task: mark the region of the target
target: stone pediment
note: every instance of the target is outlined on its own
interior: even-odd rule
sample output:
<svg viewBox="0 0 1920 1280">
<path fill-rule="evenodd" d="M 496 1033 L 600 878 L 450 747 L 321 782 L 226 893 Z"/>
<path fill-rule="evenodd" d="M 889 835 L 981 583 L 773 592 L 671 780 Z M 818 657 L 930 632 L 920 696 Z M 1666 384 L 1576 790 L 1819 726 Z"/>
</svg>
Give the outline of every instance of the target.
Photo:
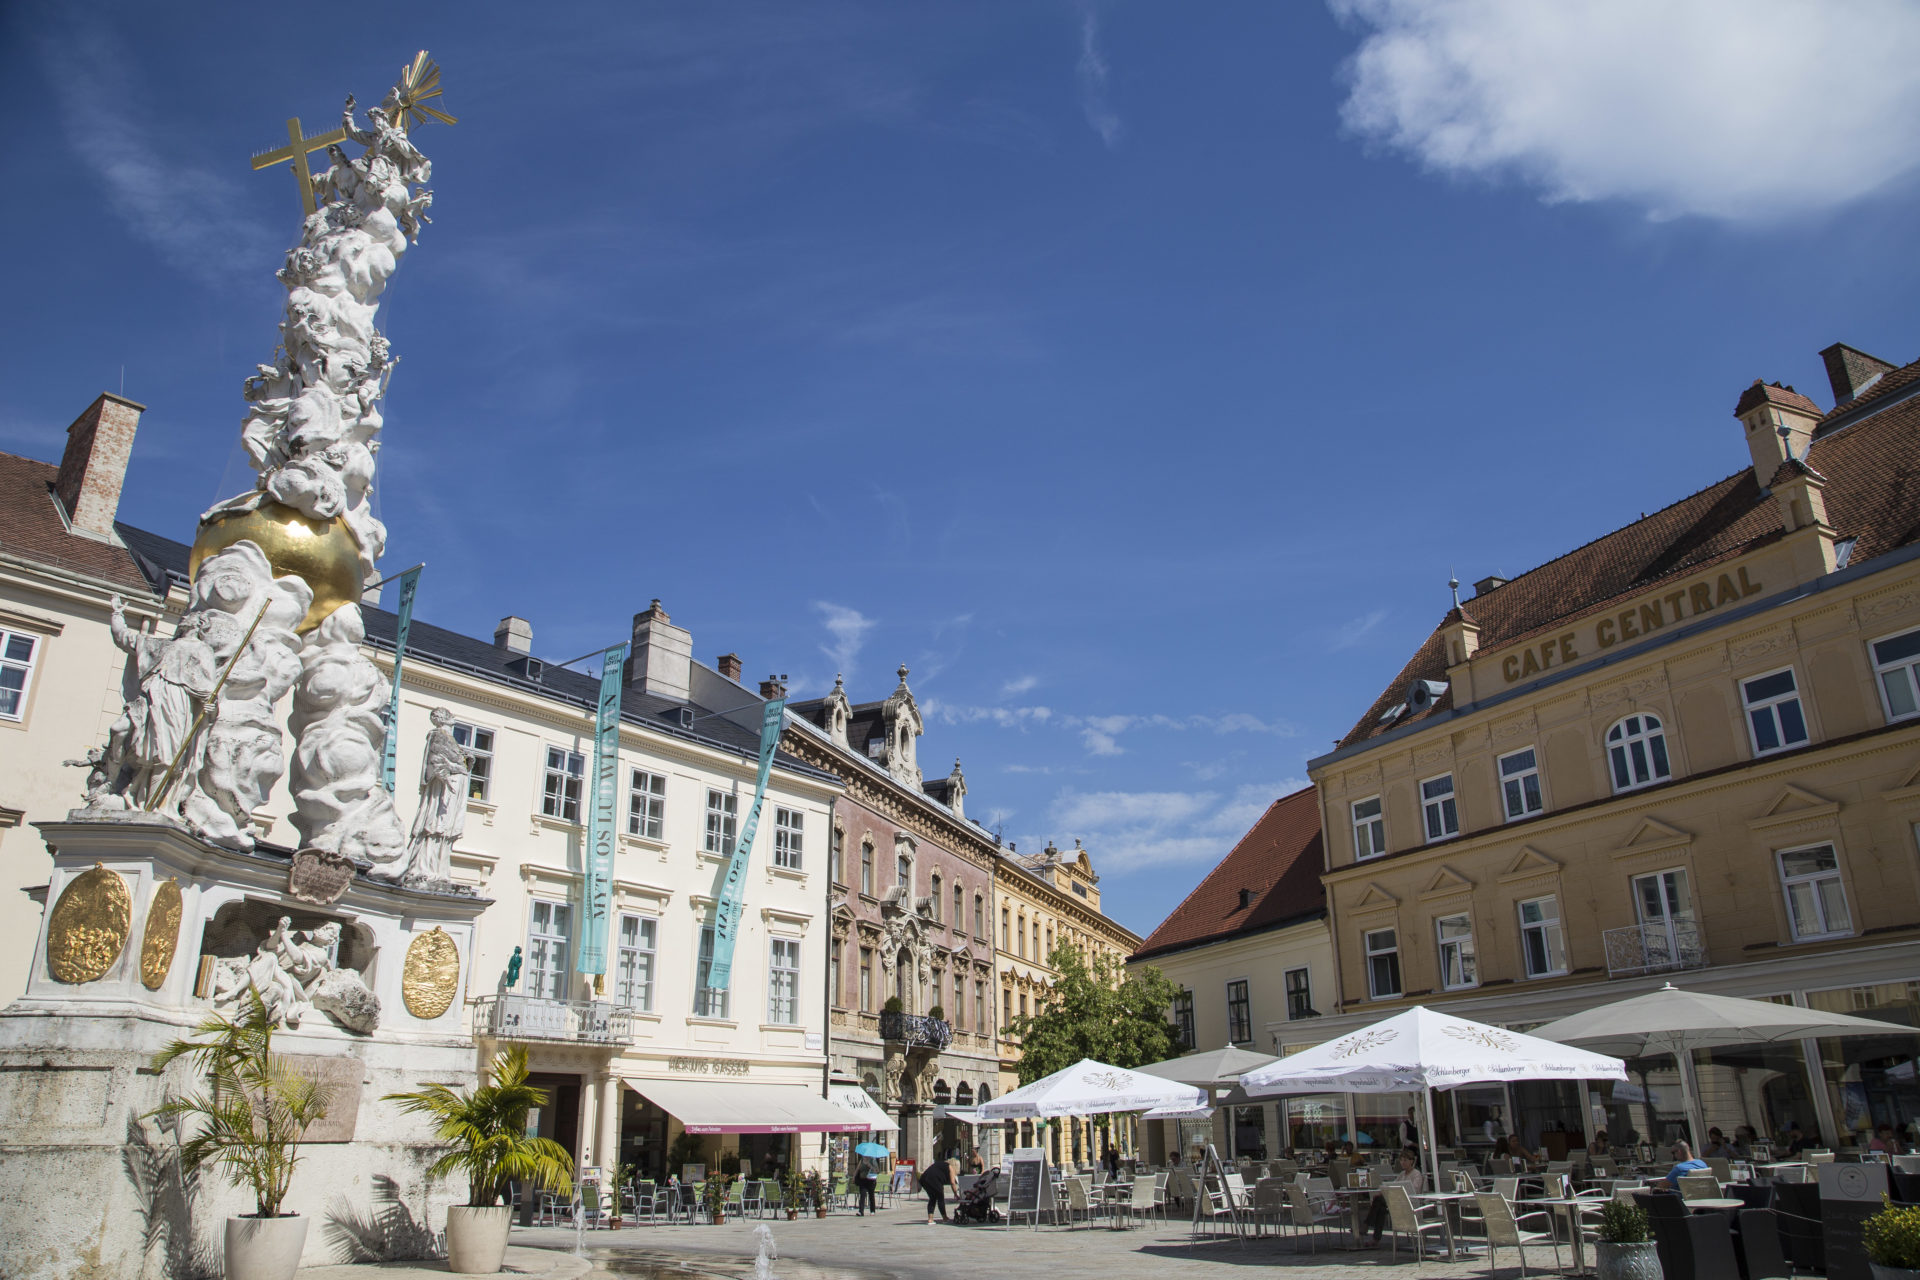
<svg viewBox="0 0 1920 1280">
<path fill-rule="evenodd" d="M 1563 868 L 1564 863 L 1530 846 L 1523 846 L 1507 870 L 1498 877 L 1499 883 L 1506 884 L 1542 877 L 1557 876 Z"/>
<path fill-rule="evenodd" d="M 1617 859 L 1631 858 L 1657 853 L 1686 852 L 1693 838 L 1692 834 L 1657 818 L 1643 817 L 1625 840 L 1613 850 L 1612 856 Z"/>
<path fill-rule="evenodd" d="M 1909 813 L 1920 808 L 1920 763 L 1911 768 L 1896 786 L 1882 793 L 1882 797 L 1889 805 Z"/>
<path fill-rule="evenodd" d="M 1369 882 L 1351 909 L 1356 912 L 1394 908 L 1400 905 L 1401 899 L 1384 888 L 1377 882 Z"/>
<path fill-rule="evenodd" d="M 1788 783 L 1762 811 L 1760 815 L 1749 820 L 1748 825 L 1752 831 L 1779 834 L 1792 834 L 1804 828 L 1809 831 L 1825 829 L 1837 818 L 1839 804 L 1796 784 Z"/>
<path fill-rule="evenodd" d="M 1419 898 L 1424 901 L 1473 892 L 1476 887 L 1475 883 L 1450 866 L 1441 865 L 1419 894 Z"/>
</svg>

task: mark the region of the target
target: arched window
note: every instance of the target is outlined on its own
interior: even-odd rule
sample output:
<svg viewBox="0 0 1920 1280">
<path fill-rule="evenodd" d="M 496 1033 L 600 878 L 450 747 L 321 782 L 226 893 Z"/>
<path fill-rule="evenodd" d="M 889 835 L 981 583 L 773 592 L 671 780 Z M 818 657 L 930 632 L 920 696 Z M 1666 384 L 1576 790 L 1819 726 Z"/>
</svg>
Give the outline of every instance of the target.
<svg viewBox="0 0 1920 1280">
<path fill-rule="evenodd" d="M 980 1088 L 977 1095 L 977 1104 L 984 1104 L 992 1099 L 992 1094 L 989 1086 L 983 1084 Z"/>
<path fill-rule="evenodd" d="M 1651 714 L 1640 713 L 1623 718 L 1611 728 L 1606 739 L 1613 790 L 1617 793 L 1628 791 L 1669 779 L 1671 775 L 1667 748 L 1662 721 Z"/>
<path fill-rule="evenodd" d="M 974 1106 L 974 1097 L 972 1087 L 969 1082 L 962 1082 L 955 1092 L 955 1104 L 961 1106 Z"/>
<path fill-rule="evenodd" d="M 952 1103 L 952 1095 L 948 1083 L 943 1079 L 937 1079 L 934 1084 L 932 1094 L 932 1099 L 935 1104 L 944 1106 Z"/>
</svg>

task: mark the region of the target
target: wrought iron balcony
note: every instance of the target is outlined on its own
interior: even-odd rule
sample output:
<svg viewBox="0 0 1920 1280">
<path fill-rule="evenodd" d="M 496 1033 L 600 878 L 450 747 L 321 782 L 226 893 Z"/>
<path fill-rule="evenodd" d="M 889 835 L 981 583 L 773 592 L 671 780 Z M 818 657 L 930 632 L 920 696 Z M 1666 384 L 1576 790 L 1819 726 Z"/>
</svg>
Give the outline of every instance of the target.
<svg viewBox="0 0 1920 1280">
<path fill-rule="evenodd" d="M 1609 977 L 1626 977 L 1703 968 L 1710 963 L 1703 934 L 1697 921 L 1676 921 L 1669 924 L 1652 923 L 1605 930 L 1603 936 Z"/>
<path fill-rule="evenodd" d="M 913 1015 L 900 1012 L 883 1012 L 880 1016 L 880 1034 L 883 1040 L 902 1042 L 910 1046 L 923 1046 L 938 1050 L 945 1049 L 952 1041 L 951 1025 L 945 1021 L 922 1015 Z"/>
<path fill-rule="evenodd" d="M 624 1045 L 632 1043 L 631 1010 L 626 1006 L 596 1001 L 564 1001 L 517 995 L 492 995 L 478 999 L 475 1014 L 475 1035 L 502 1040 L 542 1041 L 584 1044 Z"/>
</svg>

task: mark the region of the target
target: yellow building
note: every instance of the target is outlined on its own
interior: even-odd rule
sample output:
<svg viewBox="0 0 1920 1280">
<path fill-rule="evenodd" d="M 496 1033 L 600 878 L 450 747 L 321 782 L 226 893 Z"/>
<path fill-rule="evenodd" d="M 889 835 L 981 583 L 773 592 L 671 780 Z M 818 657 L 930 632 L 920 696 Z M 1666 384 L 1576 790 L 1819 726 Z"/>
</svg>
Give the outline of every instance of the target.
<svg viewBox="0 0 1920 1280">
<path fill-rule="evenodd" d="M 1489 577 L 1445 618 L 1333 752 L 1309 763 L 1321 796 L 1339 999 L 1318 1033 L 1325 1040 L 1418 1002 L 1518 1029 L 1674 982 L 1693 989 L 1842 1010 L 1920 1026 L 1920 413 L 1920 363 L 1901 368 L 1840 345 L 1824 353 L 1838 406 L 1829 413 L 1787 386 L 1753 384 L 1735 408 L 1749 465 L 1690 496 L 1510 581 Z M 1863 1143 L 1875 1121 L 1904 1125 L 1920 1117 L 1916 1035 L 1798 1043 L 1698 1054 L 1708 1124 L 1780 1135 L 1793 1122 L 1833 1144 Z M 1681 1117 L 1673 1061 L 1630 1062 L 1633 1083 L 1591 1090 L 1549 1083 L 1457 1090 L 1438 1118 L 1453 1140 L 1472 1145 L 1508 1131 L 1539 1148 L 1603 1122 L 1614 1139 L 1676 1135 Z"/>
<path fill-rule="evenodd" d="M 1000 1094 L 1019 1086 L 1020 1044 L 1010 1029 L 1016 1019 L 1039 1011 L 1059 974 L 1049 960 L 1057 946 L 1072 946 L 1090 967 L 1096 955 L 1105 955 L 1122 964 L 1140 944 L 1140 937 L 1101 912 L 1099 884 L 1088 852 L 1077 844 L 1073 850 L 1064 852 L 1050 845 L 1038 856 L 1025 856 L 1011 850 L 1003 852 L 996 868 L 994 893 L 999 919 L 996 954 L 1001 1004 L 999 1021 Z M 1089 1158 L 1088 1129 L 1083 1121 L 1069 1120 L 1051 1127 L 1052 1156 L 1056 1160 Z M 1008 1145 L 1031 1145 L 1034 1131 L 1031 1122 L 1023 1122 Z"/>
</svg>

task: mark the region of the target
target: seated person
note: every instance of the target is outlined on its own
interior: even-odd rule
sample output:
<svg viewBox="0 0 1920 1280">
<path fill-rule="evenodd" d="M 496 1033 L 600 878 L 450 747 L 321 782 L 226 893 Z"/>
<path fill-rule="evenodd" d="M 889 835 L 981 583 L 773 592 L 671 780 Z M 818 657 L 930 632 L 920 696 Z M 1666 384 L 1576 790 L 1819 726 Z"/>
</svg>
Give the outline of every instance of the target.
<svg viewBox="0 0 1920 1280">
<path fill-rule="evenodd" d="M 1677 1141 L 1672 1145 L 1676 1162 L 1662 1181 L 1669 1188 L 1676 1191 L 1680 1190 L 1680 1180 L 1683 1176 L 1711 1171 L 1704 1161 L 1693 1157 L 1689 1145 L 1684 1141 Z"/>
<path fill-rule="evenodd" d="M 1398 1159 L 1399 1171 L 1398 1175 L 1387 1180 L 1382 1186 L 1397 1185 L 1406 1188 L 1410 1196 L 1422 1194 L 1426 1190 L 1424 1176 L 1418 1167 L 1418 1153 L 1413 1147 L 1406 1147 L 1401 1152 Z M 1383 1195 L 1377 1193 L 1371 1197 L 1366 1226 L 1372 1233 L 1372 1242 L 1377 1245 L 1388 1217 L 1388 1209 Z"/>
<path fill-rule="evenodd" d="M 1816 1144 L 1807 1138 L 1797 1123 L 1790 1123 L 1787 1133 L 1786 1142 L 1786 1154 L 1791 1157 L 1798 1157 Z"/>
<path fill-rule="evenodd" d="M 1754 1147 L 1758 1143 L 1757 1132 L 1749 1125 L 1737 1125 L 1732 1145 L 1736 1154 L 1734 1158 L 1744 1160 L 1751 1159 Z"/>
<path fill-rule="evenodd" d="M 1709 1127 L 1708 1138 L 1702 1157 L 1731 1159 L 1737 1158 L 1732 1144 L 1727 1141 L 1722 1130 L 1717 1127 Z"/>
<path fill-rule="evenodd" d="M 1588 1143 L 1587 1150 L 1590 1157 L 1607 1157 L 1610 1153 L 1607 1130 L 1600 1129 L 1595 1132 L 1594 1139 Z"/>
<path fill-rule="evenodd" d="M 1341 1156 L 1350 1160 L 1354 1159 L 1357 1154 L 1356 1144 L 1350 1140 L 1345 1142 L 1341 1145 L 1340 1152 Z"/>
<path fill-rule="evenodd" d="M 1904 1154 L 1904 1147 L 1894 1135 L 1893 1126 L 1889 1123 L 1883 1122 L 1876 1126 L 1875 1133 L 1868 1145 L 1869 1152 L 1883 1152 L 1889 1155 Z"/>
</svg>

